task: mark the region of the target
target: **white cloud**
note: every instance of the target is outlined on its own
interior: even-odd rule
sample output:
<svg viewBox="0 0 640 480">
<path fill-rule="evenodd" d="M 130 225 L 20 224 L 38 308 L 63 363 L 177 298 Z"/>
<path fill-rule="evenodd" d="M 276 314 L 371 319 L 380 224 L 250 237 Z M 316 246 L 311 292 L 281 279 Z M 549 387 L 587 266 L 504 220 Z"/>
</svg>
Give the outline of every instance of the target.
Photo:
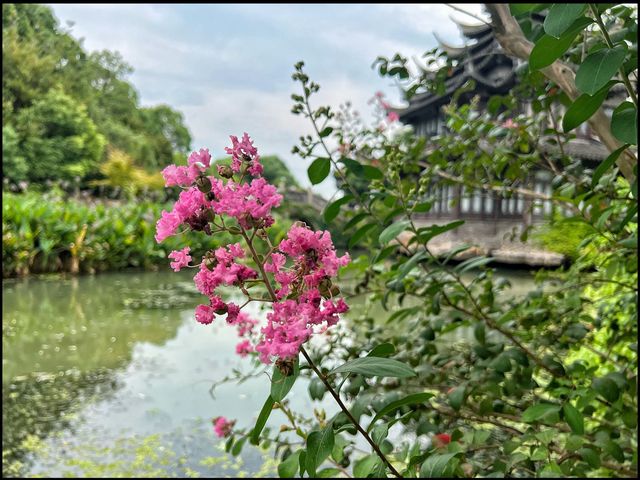
<svg viewBox="0 0 640 480">
<path fill-rule="evenodd" d="M 323 86 L 315 99 L 316 105 L 328 104 L 335 108 L 348 99 L 366 118 L 370 108 L 366 102 L 376 90 L 383 90 L 393 102 L 398 91 L 389 79 L 382 79 L 369 67 L 378 55 L 390 56 L 399 51 L 407 56 L 418 55 L 436 45 L 432 32 L 453 43 L 461 42 L 457 27 L 449 17 L 454 16 L 466 23 L 478 23 L 444 5 L 389 4 L 385 5 L 142 5 L 116 4 L 68 5 L 52 5 L 62 24 L 73 19 L 72 35 L 84 38 L 85 47 L 90 50 L 108 49 L 119 51 L 134 70 L 132 81 L 139 91 L 142 104 L 166 103 L 183 112 L 193 138 L 193 147 L 207 146 L 221 155 L 229 134 L 250 133 L 263 154 L 276 153 L 284 159 L 301 183 L 308 185 L 306 173 L 308 163 L 289 154 L 299 136 L 311 132 L 308 120 L 292 115 L 290 94 L 297 88 L 290 78 L 293 62 L 304 59 L 310 76 Z M 481 13 L 480 3 L 461 6 L 472 13 Z M 324 193 L 330 193 L 331 185 L 327 181 L 318 188 Z"/>
</svg>

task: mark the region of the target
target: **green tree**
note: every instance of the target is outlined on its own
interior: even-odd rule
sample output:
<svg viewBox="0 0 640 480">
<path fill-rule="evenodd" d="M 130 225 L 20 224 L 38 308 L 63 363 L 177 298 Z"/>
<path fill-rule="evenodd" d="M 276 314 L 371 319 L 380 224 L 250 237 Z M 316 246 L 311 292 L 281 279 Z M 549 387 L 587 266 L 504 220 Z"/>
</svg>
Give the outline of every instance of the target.
<svg viewBox="0 0 640 480">
<path fill-rule="evenodd" d="M 29 138 L 45 124 L 60 123 L 60 117 L 39 119 L 36 126 L 29 127 L 25 120 L 33 115 L 26 112 L 38 102 L 38 114 L 51 113 L 51 108 L 43 109 L 42 100 L 53 91 L 61 92 L 84 110 L 80 124 L 87 116 L 107 144 L 128 154 L 137 166 L 156 169 L 173 162 L 176 154 L 185 155 L 190 148 L 191 138 L 181 113 L 165 105 L 140 108 L 138 94 L 127 78 L 133 70 L 118 53 L 106 50 L 87 53 L 81 42 L 73 38 L 69 31 L 61 27 L 49 7 L 30 4 L 5 4 L 3 10 L 3 126 L 10 126 L 20 139 L 12 153 L 12 161 L 27 158 L 36 162 L 45 162 L 44 157 L 34 157 L 33 152 L 42 150 L 41 139 Z M 87 181 L 100 174 L 93 156 L 85 153 L 86 161 L 81 168 L 72 169 L 75 175 L 87 176 Z M 39 182 L 45 177 L 38 171 L 51 169 L 51 165 L 35 165 L 26 174 L 27 180 Z M 75 139 L 68 139 L 67 145 L 75 145 L 76 150 L 90 147 L 89 137 L 83 138 L 84 146 L 77 147 L 78 137 L 74 132 Z M 23 178 L 14 167 L 6 169 L 9 179 L 15 181 Z M 68 170 L 59 174 L 49 171 L 45 178 L 61 178 L 67 176 Z M 57 129 L 58 142 L 62 142 L 65 129 Z M 69 165 L 76 163 L 75 158 L 55 163 Z M 66 99 L 61 105 L 61 110 L 67 109 L 69 103 Z M 103 154 L 100 160 L 107 159 Z M 31 152 L 23 151 L 29 147 Z"/>
<path fill-rule="evenodd" d="M 37 182 L 48 180 L 71 179 L 77 176 L 82 177 L 91 171 L 96 169 L 102 156 L 105 144 L 104 136 L 98 133 L 96 126 L 88 116 L 84 107 L 62 92 L 53 90 L 34 102 L 32 107 L 21 110 L 16 118 L 16 127 L 18 138 L 19 151 L 28 167 L 28 175 L 30 180 Z"/>
</svg>

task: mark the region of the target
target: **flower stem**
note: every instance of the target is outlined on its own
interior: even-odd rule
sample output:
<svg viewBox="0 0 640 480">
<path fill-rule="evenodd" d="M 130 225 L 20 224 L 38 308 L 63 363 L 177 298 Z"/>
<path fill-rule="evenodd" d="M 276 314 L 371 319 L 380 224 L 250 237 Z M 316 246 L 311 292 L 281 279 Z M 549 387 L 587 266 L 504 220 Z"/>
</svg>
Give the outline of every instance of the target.
<svg viewBox="0 0 640 480">
<path fill-rule="evenodd" d="M 323 375 L 311 359 L 305 349 L 301 346 L 300 350 L 303 355 L 314 372 L 323 383 L 335 400 L 338 405 L 356 428 L 364 437 L 376 453 L 394 475 L 399 478 L 403 476 L 395 469 L 366 431 L 361 427 L 359 423 L 352 415 L 342 401 L 339 395 L 329 383 L 325 375 Z M 247 234 L 245 229 L 241 227 L 241 233 L 245 240 L 255 262 L 261 274 L 264 283 L 273 301 L 276 302 L 277 298 L 257 253 L 253 245 L 252 239 Z"/>
<path fill-rule="evenodd" d="M 342 401 L 338 393 L 333 388 L 328 381 L 325 375 L 321 373 L 304 348 L 301 346 L 300 350 L 309 365 L 331 394 L 341 409 L 356 428 L 363 436 L 371 446 L 376 453 L 394 475 L 399 478 L 403 478 L 382 452 L 379 447 L 371 438 L 367 432 L 361 427 L 359 423 L 352 415 Z"/>
</svg>

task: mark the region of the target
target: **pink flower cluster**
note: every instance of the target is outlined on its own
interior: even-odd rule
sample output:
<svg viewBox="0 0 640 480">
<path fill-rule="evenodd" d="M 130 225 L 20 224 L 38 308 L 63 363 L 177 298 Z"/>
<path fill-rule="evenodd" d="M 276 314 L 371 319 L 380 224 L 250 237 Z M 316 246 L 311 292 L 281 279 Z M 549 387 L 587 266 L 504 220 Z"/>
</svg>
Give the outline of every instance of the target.
<svg viewBox="0 0 640 480">
<path fill-rule="evenodd" d="M 192 187 L 181 192 L 178 199 L 171 212 L 162 211 L 161 216 L 156 225 L 156 232 L 155 239 L 159 243 L 168 237 L 175 234 L 179 226 L 186 222 L 193 230 L 210 231 L 208 212 L 211 202 L 207 200 L 205 194 L 196 187 Z"/>
<path fill-rule="evenodd" d="M 251 164 L 247 172 L 254 176 L 259 176 L 263 173 L 263 168 L 259 161 L 260 158 L 258 152 L 248 134 L 244 133 L 241 141 L 235 136 L 230 136 L 232 143 L 232 147 L 226 147 L 225 151 L 232 156 L 231 168 L 233 172 L 240 172 L 243 160 Z"/>
<path fill-rule="evenodd" d="M 180 271 L 181 268 L 188 266 L 189 262 L 191 262 L 192 258 L 189 254 L 190 252 L 190 247 L 186 247 L 181 250 L 177 251 L 173 251 L 167 256 L 175 261 L 170 263 L 171 268 L 175 271 Z"/>
<path fill-rule="evenodd" d="M 230 421 L 222 416 L 218 416 L 212 420 L 213 425 L 215 433 L 219 438 L 228 437 L 232 432 L 233 427 L 236 422 L 234 421 Z"/>
<path fill-rule="evenodd" d="M 254 348 L 260 355 L 260 360 L 264 363 L 271 363 L 271 358 L 276 357 L 282 359 L 294 358 L 298 353 L 302 344 L 308 340 L 313 332 L 313 326 L 322 326 L 325 322 L 327 327 L 335 325 L 339 319 L 338 314 L 346 312 L 348 307 L 342 298 L 335 301 L 327 299 L 322 302 L 321 295 L 317 289 L 310 289 L 295 300 L 291 299 L 273 304 L 273 312 L 267 313 L 267 325 L 261 329 L 264 339 Z"/>
<path fill-rule="evenodd" d="M 207 149 L 203 149 L 190 155 L 187 166 L 170 165 L 163 170 L 166 186 L 180 186 L 186 188 L 180 195 L 171 212 L 163 211 L 157 223 L 155 240 L 159 243 L 175 233 L 181 225 L 186 224 L 190 229 L 211 234 L 210 223 L 216 215 L 226 215 L 236 218 L 244 229 L 267 227 L 273 224 L 271 209 L 279 206 L 282 198 L 274 186 L 270 185 L 264 178 L 259 177 L 262 172 L 262 166 L 259 162 L 259 156 L 249 136 L 245 133 L 241 142 L 236 136 L 231 136 L 233 147 L 225 149 L 232 155 L 231 172 L 241 173 L 243 160 L 249 165 L 245 171 L 256 177 L 249 183 L 237 183 L 230 178 L 226 183 L 220 179 L 203 174 L 210 167 L 211 157 Z"/>
<path fill-rule="evenodd" d="M 256 326 L 259 322 L 243 312 L 240 312 L 233 323 L 237 328 L 238 337 L 246 338 L 236 345 L 236 353 L 242 357 L 246 357 L 250 353 L 254 351 L 254 348 L 251 342 L 250 337 L 254 335 Z"/>
<path fill-rule="evenodd" d="M 187 186 L 192 184 L 204 171 L 210 167 L 211 156 L 208 149 L 202 149 L 198 152 L 193 152 L 189 157 L 187 166 L 168 165 L 162 172 L 167 187 L 172 186 Z"/>
<path fill-rule="evenodd" d="M 294 357 L 313 332 L 313 327 L 322 325 L 331 326 L 338 322 L 338 314 L 346 312 L 348 307 L 342 298 L 335 301 L 331 298 L 322 299 L 333 296 L 331 278 L 336 276 L 339 268 L 349 263 L 350 259 L 348 253 L 338 258 L 329 231 L 314 232 L 305 226 L 294 225 L 289 231 L 286 239 L 282 240 L 278 247 L 279 252 L 274 252 L 271 256 L 271 261 L 265 265 L 265 269 L 274 274 L 274 278 L 281 288 L 274 290 L 279 301 L 273 304 L 273 312 L 267 315 L 268 324 L 262 329 L 263 340 L 255 347 L 264 363 L 270 363 L 271 356 L 283 359 Z M 294 262 L 291 268 L 285 270 L 286 255 Z"/>
<path fill-rule="evenodd" d="M 391 123 L 395 122 L 399 120 L 399 115 L 395 112 L 390 104 L 384 100 L 384 93 L 377 91 L 374 96 L 375 97 L 368 102 L 372 103 L 376 102 L 386 113 L 386 118 L 387 122 Z"/>
<path fill-rule="evenodd" d="M 270 227 L 273 223 L 273 219 L 270 214 L 272 208 L 279 206 L 283 196 L 278 194 L 276 188 L 267 182 L 263 177 L 252 179 L 250 184 L 245 183 L 239 184 L 229 181 L 220 195 L 216 195 L 216 199 L 211 203 L 215 212 L 220 215 L 227 215 L 236 218 L 243 228 L 249 229 L 255 226 L 262 227 Z"/>
<path fill-rule="evenodd" d="M 168 166 L 163 172 L 167 186 L 181 186 L 183 190 L 170 212 L 163 211 L 156 225 L 156 240 L 160 242 L 172 235 L 183 225 L 194 231 L 202 231 L 209 235 L 222 230 L 242 234 L 261 273 L 241 262 L 248 254 L 238 242 L 205 252 L 194 279 L 196 287 L 210 301 L 195 308 L 195 319 L 202 324 L 211 324 L 217 315 L 226 315 L 226 322 L 236 327 L 241 341 L 236 347 L 236 352 L 243 357 L 255 351 L 265 364 L 275 359 L 292 359 L 314 332 L 323 331 L 336 323 L 348 307 L 342 298 L 337 298 L 339 291 L 331 282 L 340 268 L 350 262 L 349 255 L 337 256 L 330 234 L 325 231 L 314 232 L 303 224 L 295 224 L 276 248 L 269 247 L 263 258 L 258 255 L 252 242 L 267 238 L 267 230 L 274 222 L 270 209 L 278 207 L 283 197 L 263 178 L 259 154 L 246 132 L 241 139 L 231 136 L 232 146 L 225 149 L 232 157 L 230 166 L 219 165 L 218 172 L 222 179 L 204 175 L 212 161 L 207 149 L 192 153 L 186 166 Z M 244 313 L 239 305 L 224 302 L 217 292 L 219 286 L 236 286 L 249 298 L 242 306 L 252 301 L 265 301 L 265 298 L 252 298 L 244 284 L 255 281 L 264 283 L 272 296 L 272 311 L 268 313 L 266 325 L 258 329 L 258 322 Z M 178 271 L 192 262 L 190 247 L 170 252 L 171 268 Z M 219 416 L 215 421 L 216 431 L 222 437 L 230 422 Z M 227 225 L 219 215 L 235 218 L 239 227 Z"/>
</svg>

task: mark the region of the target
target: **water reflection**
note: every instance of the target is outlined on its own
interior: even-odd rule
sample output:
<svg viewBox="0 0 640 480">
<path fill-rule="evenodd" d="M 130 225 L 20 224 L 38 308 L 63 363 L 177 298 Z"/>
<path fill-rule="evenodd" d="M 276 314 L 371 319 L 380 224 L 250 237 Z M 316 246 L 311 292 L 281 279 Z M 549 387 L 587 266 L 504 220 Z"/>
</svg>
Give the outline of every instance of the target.
<svg viewBox="0 0 640 480">
<path fill-rule="evenodd" d="M 202 299 L 190 280 L 194 272 L 168 272 L 154 273 L 103 274 L 99 276 L 36 278 L 3 282 L 3 476 L 89 476 L 240 476 L 275 475 L 274 465 L 267 460 L 269 454 L 247 445 L 239 460 L 225 456 L 211 430 L 210 419 L 218 414 L 237 419 L 239 427 L 251 427 L 269 391 L 268 378 L 258 376 L 240 384 L 231 383 L 217 387 L 215 399 L 209 393 L 210 386 L 236 369 L 255 374 L 256 369 L 235 355 L 236 331 L 220 322 L 204 327 L 193 320 L 193 309 Z M 310 412 L 319 404 L 308 399 L 306 382 L 300 379 L 287 397 L 295 410 Z M 367 302 L 353 307 L 351 318 L 372 317 L 372 322 L 383 324 L 390 314 Z M 518 293 L 529 289 L 531 277 L 511 275 Z M 287 421 L 279 411 L 274 411 L 268 423 L 275 429 Z M 331 401 L 322 404 L 329 416 L 336 411 Z"/>
<path fill-rule="evenodd" d="M 190 272 L 182 275 L 169 273 L 107 274 L 96 277 L 34 279 L 5 282 L 3 288 L 3 476 L 38 475 L 107 476 L 127 474 L 126 464 L 136 463 L 139 467 L 138 475 L 226 475 L 274 473 L 273 465 L 265 461 L 265 453 L 249 446 L 242 454 L 243 467 L 225 458 L 217 448 L 218 441 L 212 434 L 210 418 L 219 414 L 238 419 L 238 425 L 249 427 L 269 392 L 268 378 L 259 377 L 239 385 L 232 384 L 219 387 L 215 399 L 208 393 L 211 385 L 235 369 L 248 370 L 252 366 L 235 355 L 236 334 L 223 323 L 208 326 L 198 325 L 193 318 L 193 307 L 203 299 L 194 289 Z M 289 395 L 297 407 L 310 408 L 303 381 Z M 163 458 L 175 457 L 176 462 L 165 464 L 153 454 L 158 444 L 166 454 Z M 276 426 L 286 421 L 275 412 L 272 420 Z"/>
</svg>

